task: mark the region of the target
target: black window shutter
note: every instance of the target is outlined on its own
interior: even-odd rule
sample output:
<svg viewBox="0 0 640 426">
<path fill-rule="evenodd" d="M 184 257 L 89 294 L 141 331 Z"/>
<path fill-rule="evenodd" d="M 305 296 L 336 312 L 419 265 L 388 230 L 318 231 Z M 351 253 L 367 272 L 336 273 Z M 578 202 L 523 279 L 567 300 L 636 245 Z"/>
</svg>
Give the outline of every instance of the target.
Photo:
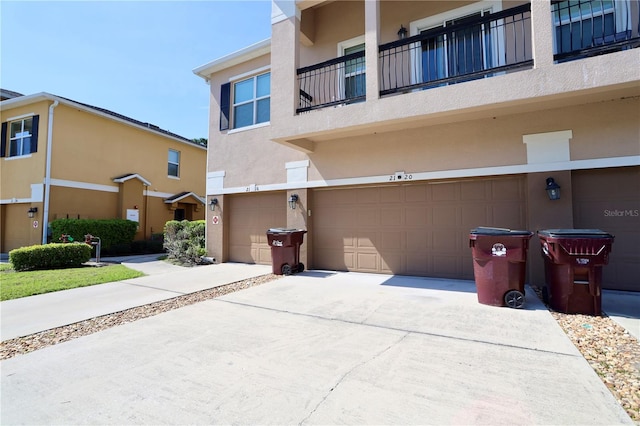
<svg viewBox="0 0 640 426">
<path fill-rule="evenodd" d="M 0 153 L 0 157 L 4 157 L 6 156 L 7 136 L 7 132 L 8 124 L 7 122 L 3 122 L 1 126 L 1 132 Z"/>
<path fill-rule="evenodd" d="M 39 115 L 36 115 L 32 117 L 32 130 L 31 143 L 30 152 L 33 153 L 37 152 L 38 137 L 38 133 Z"/>
<path fill-rule="evenodd" d="M 230 91 L 231 83 L 226 83 L 221 86 L 220 99 L 220 130 L 228 130 L 230 126 L 229 127 L 230 111 Z"/>
</svg>

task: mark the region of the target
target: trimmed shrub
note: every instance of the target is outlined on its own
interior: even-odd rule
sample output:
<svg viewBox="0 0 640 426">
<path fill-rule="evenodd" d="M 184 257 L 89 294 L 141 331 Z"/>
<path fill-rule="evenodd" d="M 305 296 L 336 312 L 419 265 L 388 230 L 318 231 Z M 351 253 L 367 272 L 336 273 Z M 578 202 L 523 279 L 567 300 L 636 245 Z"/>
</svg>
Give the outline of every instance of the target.
<svg viewBox="0 0 640 426">
<path fill-rule="evenodd" d="M 103 250 L 109 250 L 113 245 L 129 244 L 133 241 L 139 223 L 124 219 L 56 219 L 50 223 L 52 234 L 52 242 L 57 242 L 62 235 L 70 235 L 74 241 L 80 242 L 84 242 L 84 236 L 88 234 L 101 238 L 101 246 Z"/>
<path fill-rule="evenodd" d="M 46 269 L 67 268 L 78 267 L 91 259 L 91 247 L 83 243 L 50 243 L 52 244 L 30 246 L 16 249 L 9 251 L 9 257 L 10 261 L 16 271 L 41 270 Z"/>
<path fill-rule="evenodd" d="M 183 220 L 185 221 L 168 221 L 165 225 L 164 242 L 163 246 L 167 253 L 169 259 L 172 259 L 184 264 L 197 264 L 201 263 L 201 257 L 206 255 L 205 242 L 205 220 L 191 221 Z"/>
</svg>

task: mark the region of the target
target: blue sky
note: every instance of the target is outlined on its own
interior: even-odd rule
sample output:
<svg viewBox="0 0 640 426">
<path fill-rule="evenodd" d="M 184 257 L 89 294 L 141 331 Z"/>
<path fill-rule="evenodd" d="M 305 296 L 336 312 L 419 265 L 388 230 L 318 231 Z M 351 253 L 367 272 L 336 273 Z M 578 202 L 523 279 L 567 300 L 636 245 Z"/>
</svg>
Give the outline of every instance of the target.
<svg viewBox="0 0 640 426">
<path fill-rule="evenodd" d="M 209 88 L 201 78 L 192 73 L 193 69 L 208 62 L 270 37 L 271 0 L 247 1 L 64 1 L 1 1 L 0 5 L 0 87 L 27 95 L 43 91 L 111 110 L 138 120 L 151 123 L 188 138 L 208 137 Z"/>
</svg>

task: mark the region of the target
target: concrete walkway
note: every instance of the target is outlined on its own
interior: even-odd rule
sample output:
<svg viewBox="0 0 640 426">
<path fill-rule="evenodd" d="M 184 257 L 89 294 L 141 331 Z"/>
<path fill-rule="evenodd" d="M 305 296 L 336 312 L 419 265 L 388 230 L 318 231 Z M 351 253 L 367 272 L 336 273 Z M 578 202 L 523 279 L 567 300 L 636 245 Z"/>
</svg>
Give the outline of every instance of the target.
<svg viewBox="0 0 640 426">
<path fill-rule="evenodd" d="M 517 310 L 478 304 L 473 282 L 323 271 L 310 271 L 109 329 L 1 362 L 1 424 L 483 424 L 633 425 L 632 421 L 529 288 L 525 309 Z M 222 267 L 245 269 L 249 275 L 258 269 L 244 265 L 216 265 L 196 269 L 213 278 Z M 167 272 L 185 287 L 198 278 L 181 273 Z M 158 275 L 155 284 L 145 286 L 178 293 L 184 288 L 167 290 Z"/>
<path fill-rule="evenodd" d="M 249 278 L 270 273 L 271 266 L 228 263 L 187 268 L 156 260 L 158 255 L 132 256 L 118 258 L 104 258 L 100 261 L 121 263 L 130 268 L 144 272 L 147 276 L 123 281 L 115 282 L 0 302 L 0 336 L 2 341 L 27 335 L 65 325 L 143 305 L 235 282 Z"/>
</svg>

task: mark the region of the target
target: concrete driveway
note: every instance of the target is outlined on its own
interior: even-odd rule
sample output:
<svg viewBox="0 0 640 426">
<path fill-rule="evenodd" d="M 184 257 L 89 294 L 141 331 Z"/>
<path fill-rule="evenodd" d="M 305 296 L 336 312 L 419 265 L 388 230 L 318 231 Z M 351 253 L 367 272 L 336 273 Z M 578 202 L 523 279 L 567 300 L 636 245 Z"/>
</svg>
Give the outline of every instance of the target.
<svg viewBox="0 0 640 426">
<path fill-rule="evenodd" d="M 311 271 L 87 336 L 2 362 L 1 424 L 440 424 L 634 424 L 531 290 L 523 311 L 478 305 L 473 282 L 349 273 Z"/>
</svg>

